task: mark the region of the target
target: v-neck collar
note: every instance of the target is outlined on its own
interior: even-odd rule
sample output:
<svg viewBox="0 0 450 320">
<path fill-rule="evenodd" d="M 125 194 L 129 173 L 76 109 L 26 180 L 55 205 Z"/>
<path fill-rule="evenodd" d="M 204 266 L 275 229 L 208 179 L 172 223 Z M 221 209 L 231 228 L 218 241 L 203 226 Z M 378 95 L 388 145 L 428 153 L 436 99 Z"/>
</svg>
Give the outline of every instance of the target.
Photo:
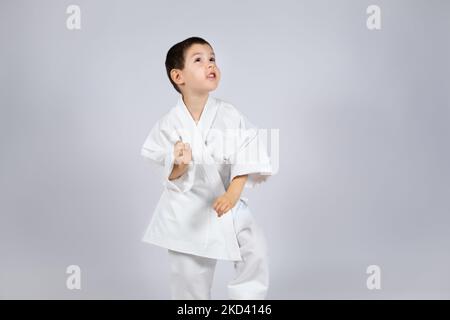
<svg viewBox="0 0 450 320">
<path fill-rule="evenodd" d="M 208 132 L 213 122 L 217 112 L 218 106 L 217 99 L 209 95 L 201 114 L 198 123 L 196 123 L 184 102 L 181 95 L 180 95 L 178 99 L 177 106 L 185 119 L 188 118 L 187 120 L 191 124 L 193 128 L 198 129 L 201 133 L 204 140 L 205 140 Z"/>
<path fill-rule="evenodd" d="M 208 107 L 211 101 L 212 100 L 210 95 L 208 95 L 208 97 L 199 118 L 198 122 L 196 123 L 190 112 L 188 108 L 185 104 L 183 100 L 182 95 L 180 95 L 178 100 L 178 104 L 186 113 L 188 117 L 192 120 L 192 124 L 198 127 L 200 127 L 200 126 L 205 114 L 206 114 Z"/>
</svg>

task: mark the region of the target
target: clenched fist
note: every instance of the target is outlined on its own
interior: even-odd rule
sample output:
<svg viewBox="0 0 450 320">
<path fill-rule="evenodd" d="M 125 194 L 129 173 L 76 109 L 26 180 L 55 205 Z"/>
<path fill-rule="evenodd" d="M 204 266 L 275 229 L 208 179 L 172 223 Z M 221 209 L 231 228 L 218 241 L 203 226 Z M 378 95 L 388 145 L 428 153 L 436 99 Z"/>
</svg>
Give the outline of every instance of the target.
<svg viewBox="0 0 450 320">
<path fill-rule="evenodd" d="M 187 165 L 191 162 L 192 158 L 192 151 L 190 146 L 189 143 L 184 143 L 181 141 L 177 141 L 175 145 L 174 146 L 174 156 L 175 160 L 174 161 L 176 165 L 183 164 Z"/>
</svg>

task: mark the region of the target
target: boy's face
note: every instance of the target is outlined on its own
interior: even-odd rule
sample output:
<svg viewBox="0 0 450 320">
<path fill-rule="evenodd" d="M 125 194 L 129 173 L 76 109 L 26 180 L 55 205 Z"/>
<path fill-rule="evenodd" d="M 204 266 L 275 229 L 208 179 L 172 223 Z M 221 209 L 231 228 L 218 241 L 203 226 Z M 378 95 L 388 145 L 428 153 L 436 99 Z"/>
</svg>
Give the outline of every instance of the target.
<svg viewBox="0 0 450 320">
<path fill-rule="evenodd" d="M 172 79 L 175 81 L 183 93 L 190 93 L 203 94 L 215 90 L 219 83 L 221 74 L 219 69 L 216 64 L 215 59 L 215 55 L 212 48 L 206 44 L 194 44 L 186 51 L 185 60 L 185 65 L 183 70 L 173 69 Z"/>
</svg>

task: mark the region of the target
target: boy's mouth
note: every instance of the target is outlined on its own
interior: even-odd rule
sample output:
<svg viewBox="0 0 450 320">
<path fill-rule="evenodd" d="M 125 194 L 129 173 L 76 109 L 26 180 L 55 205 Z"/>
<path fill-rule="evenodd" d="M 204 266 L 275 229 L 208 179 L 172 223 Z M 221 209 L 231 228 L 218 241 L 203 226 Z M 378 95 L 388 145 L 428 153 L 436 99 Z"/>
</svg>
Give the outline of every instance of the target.
<svg viewBox="0 0 450 320">
<path fill-rule="evenodd" d="M 215 79 L 216 77 L 216 76 L 215 72 L 210 72 L 207 76 L 208 79 Z"/>
</svg>

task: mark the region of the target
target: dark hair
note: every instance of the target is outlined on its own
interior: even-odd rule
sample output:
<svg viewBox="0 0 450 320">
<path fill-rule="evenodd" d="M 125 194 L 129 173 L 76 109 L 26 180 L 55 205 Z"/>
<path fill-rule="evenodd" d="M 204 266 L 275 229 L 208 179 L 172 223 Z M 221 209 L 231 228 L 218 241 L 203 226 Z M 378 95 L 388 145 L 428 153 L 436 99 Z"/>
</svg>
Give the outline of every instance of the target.
<svg viewBox="0 0 450 320">
<path fill-rule="evenodd" d="M 180 69 L 180 70 L 184 69 L 185 61 L 185 55 L 187 51 L 192 45 L 197 44 L 206 44 L 211 46 L 207 41 L 199 37 L 190 37 L 172 46 L 168 51 L 166 57 L 165 63 L 166 71 L 170 81 L 174 87 L 177 92 L 181 93 L 178 87 L 173 81 L 170 76 L 170 71 L 173 69 Z"/>
</svg>

